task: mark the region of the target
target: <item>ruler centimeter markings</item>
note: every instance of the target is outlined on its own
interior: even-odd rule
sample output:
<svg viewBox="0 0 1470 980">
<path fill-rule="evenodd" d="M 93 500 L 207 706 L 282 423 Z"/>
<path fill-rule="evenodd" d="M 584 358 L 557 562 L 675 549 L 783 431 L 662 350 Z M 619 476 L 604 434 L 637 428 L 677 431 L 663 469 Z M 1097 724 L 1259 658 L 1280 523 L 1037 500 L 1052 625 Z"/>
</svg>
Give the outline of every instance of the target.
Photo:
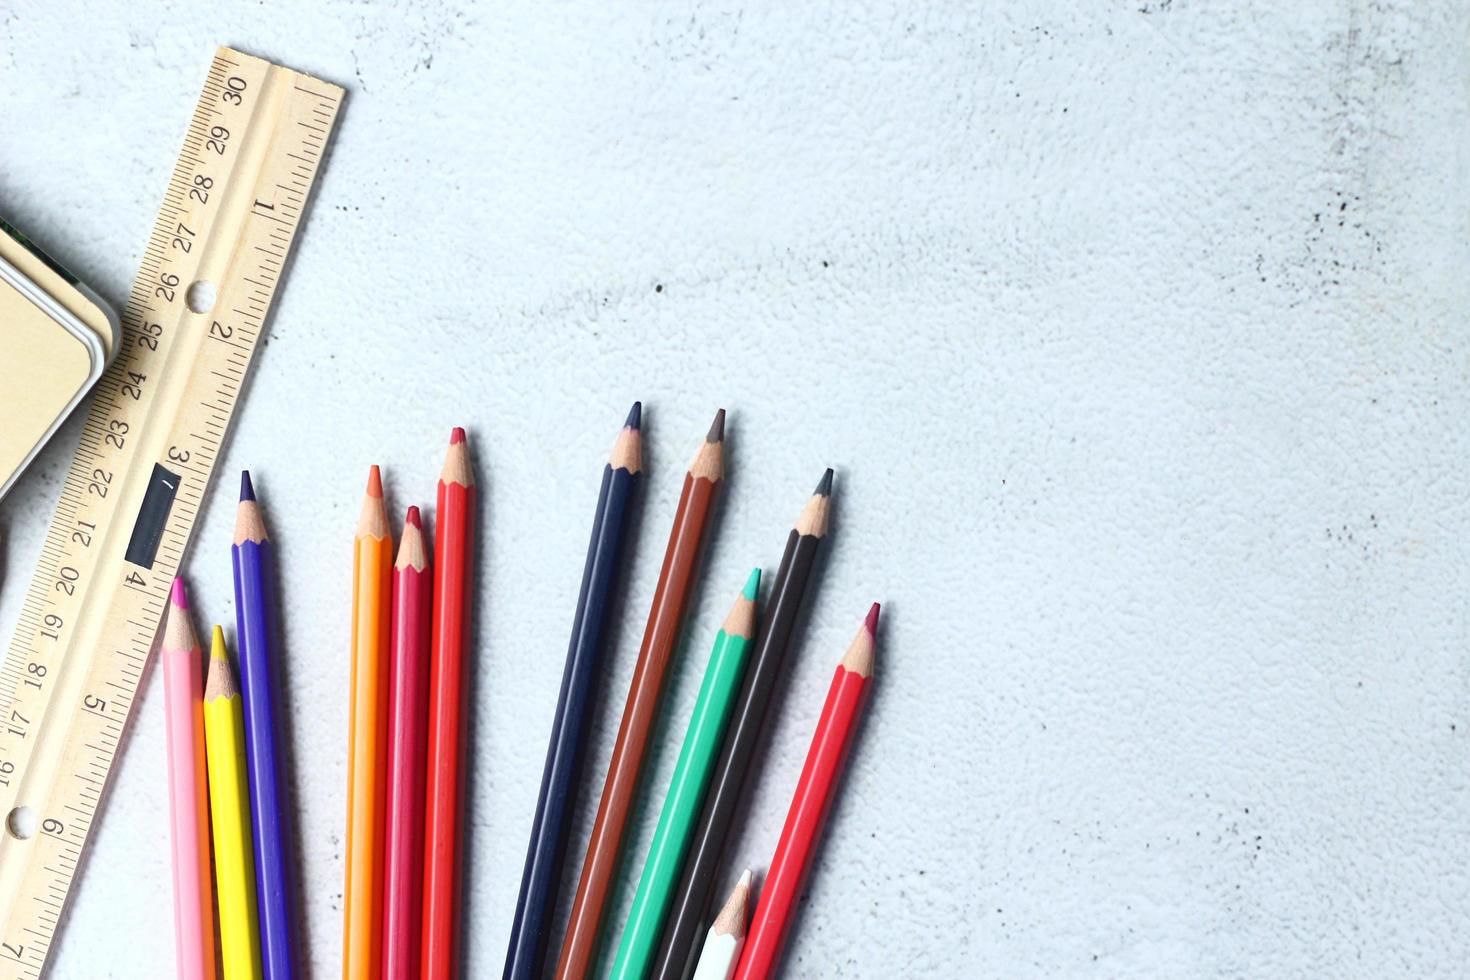
<svg viewBox="0 0 1470 980">
<path fill-rule="evenodd" d="M 172 578 L 179 567 L 342 99 L 341 88 L 222 46 L 215 54 L 123 315 L 124 340 L 118 358 L 95 385 L 89 412 L 0 675 L 0 980 L 40 977 L 161 621 Z M 214 285 L 213 304 L 207 303 L 196 282 Z"/>
</svg>

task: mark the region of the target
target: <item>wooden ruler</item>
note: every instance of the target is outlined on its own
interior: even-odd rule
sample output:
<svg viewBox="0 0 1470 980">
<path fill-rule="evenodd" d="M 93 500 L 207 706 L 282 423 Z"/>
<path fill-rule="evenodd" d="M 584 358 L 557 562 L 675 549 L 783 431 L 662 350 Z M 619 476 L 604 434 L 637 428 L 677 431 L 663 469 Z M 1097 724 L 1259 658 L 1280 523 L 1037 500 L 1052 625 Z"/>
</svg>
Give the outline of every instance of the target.
<svg viewBox="0 0 1470 980">
<path fill-rule="evenodd" d="M 165 608 L 168 589 L 182 559 L 343 96 L 339 87 L 222 47 L 213 60 L 122 319 L 125 337 L 120 355 L 99 383 L 0 676 L 0 966 L 0 980 L 39 977 L 93 824 Z"/>
</svg>

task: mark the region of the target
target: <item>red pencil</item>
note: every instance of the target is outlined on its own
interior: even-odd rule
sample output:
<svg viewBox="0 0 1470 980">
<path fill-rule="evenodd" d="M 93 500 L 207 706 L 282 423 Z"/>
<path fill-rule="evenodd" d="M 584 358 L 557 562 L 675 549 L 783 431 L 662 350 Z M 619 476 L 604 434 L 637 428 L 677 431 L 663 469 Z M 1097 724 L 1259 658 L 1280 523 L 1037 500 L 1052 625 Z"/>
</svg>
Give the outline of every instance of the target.
<svg viewBox="0 0 1470 980">
<path fill-rule="evenodd" d="M 849 750 L 855 736 L 872 675 L 879 604 L 875 603 L 837 668 L 773 858 L 735 975 L 733 980 L 765 980 L 775 974 L 784 942 Z"/>
<path fill-rule="evenodd" d="M 462 859 L 460 834 L 464 775 L 462 758 L 466 724 L 465 643 L 472 578 L 472 556 L 476 490 L 463 428 L 454 428 L 438 486 L 437 503 L 427 759 L 421 980 L 449 980 L 460 975 L 458 903 Z"/>
<path fill-rule="evenodd" d="M 383 940 L 383 980 L 413 980 L 419 975 L 423 882 L 422 873 L 427 720 L 433 581 L 418 508 L 409 506 L 393 571 L 391 649 L 389 672 L 387 805 Z"/>
</svg>

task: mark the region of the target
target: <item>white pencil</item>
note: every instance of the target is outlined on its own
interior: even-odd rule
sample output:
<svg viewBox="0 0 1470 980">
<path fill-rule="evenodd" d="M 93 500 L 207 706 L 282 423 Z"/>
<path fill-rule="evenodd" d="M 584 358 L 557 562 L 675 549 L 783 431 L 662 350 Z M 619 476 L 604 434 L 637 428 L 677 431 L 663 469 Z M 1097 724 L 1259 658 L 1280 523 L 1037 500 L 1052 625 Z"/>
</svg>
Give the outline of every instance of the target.
<svg viewBox="0 0 1470 980">
<path fill-rule="evenodd" d="M 749 895 L 753 873 L 746 869 L 708 932 L 692 980 L 729 980 L 735 970 L 746 936 Z"/>
</svg>

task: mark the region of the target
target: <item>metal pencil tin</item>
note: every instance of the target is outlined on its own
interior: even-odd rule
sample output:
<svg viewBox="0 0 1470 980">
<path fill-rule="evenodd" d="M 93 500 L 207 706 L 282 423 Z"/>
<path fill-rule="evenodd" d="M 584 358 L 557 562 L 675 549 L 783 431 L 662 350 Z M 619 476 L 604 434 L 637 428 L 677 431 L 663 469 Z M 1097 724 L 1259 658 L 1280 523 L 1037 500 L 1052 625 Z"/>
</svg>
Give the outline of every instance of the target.
<svg viewBox="0 0 1470 980">
<path fill-rule="evenodd" d="M 0 219 L 0 498 L 4 497 L 16 479 L 99 378 L 120 345 L 118 315 L 93 292 L 11 226 Z"/>
</svg>

